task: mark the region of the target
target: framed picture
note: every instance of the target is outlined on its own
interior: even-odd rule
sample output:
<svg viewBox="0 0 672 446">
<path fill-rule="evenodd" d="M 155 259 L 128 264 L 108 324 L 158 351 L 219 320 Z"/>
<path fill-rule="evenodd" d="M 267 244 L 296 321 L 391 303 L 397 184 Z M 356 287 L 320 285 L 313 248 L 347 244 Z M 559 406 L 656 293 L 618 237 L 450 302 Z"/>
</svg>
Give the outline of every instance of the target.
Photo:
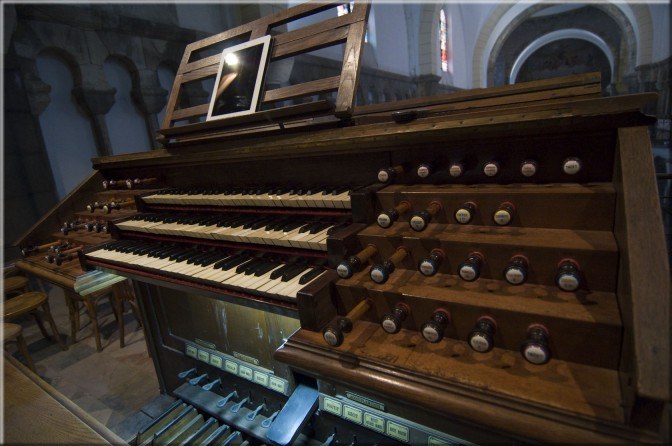
<svg viewBox="0 0 672 446">
<path fill-rule="evenodd" d="M 257 110 L 260 92 L 263 82 L 271 37 L 267 35 L 226 49 L 222 52 L 221 59 L 209 108 L 207 120 L 223 119 L 253 113 Z"/>
</svg>

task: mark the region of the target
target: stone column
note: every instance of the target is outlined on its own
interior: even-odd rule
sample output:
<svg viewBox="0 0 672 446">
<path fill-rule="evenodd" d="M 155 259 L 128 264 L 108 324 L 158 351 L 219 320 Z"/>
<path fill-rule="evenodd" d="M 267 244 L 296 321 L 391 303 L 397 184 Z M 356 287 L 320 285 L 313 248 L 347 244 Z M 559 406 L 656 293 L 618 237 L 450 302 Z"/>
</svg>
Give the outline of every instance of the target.
<svg viewBox="0 0 672 446">
<path fill-rule="evenodd" d="M 159 148 L 159 144 L 156 139 L 161 125 L 158 121 L 157 115 L 163 108 L 167 102 L 169 92 L 160 86 L 157 71 L 144 69 L 137 72 L 138 80 L 131 93 L 132 98 L 144 115 L 147 129 L 153 150 Z"/>
<path fill-rule="evenodd" d="M 112 148 L 108 130 L 104 115 L 108 113 L 115 101 L 116 89 L 108 84 L 101 65 L 80 65 L 81 73 L 81 79 L 86 80 L 74 87 L 72 92 L 79 105 L 91 116 L 91 123 L 97 150 L 99 156 L 108 156 L 112 155 Z"/>
<path fill-rule="evenodd" d="M 413 80 L 417 83 L 416 97 L 422 97 L 433 96 L 437 94 L 439 90 L 439 83 L 442 77 L 435 75 L 429 74 L 426 74 L 418 76 Z"/>
</svg>

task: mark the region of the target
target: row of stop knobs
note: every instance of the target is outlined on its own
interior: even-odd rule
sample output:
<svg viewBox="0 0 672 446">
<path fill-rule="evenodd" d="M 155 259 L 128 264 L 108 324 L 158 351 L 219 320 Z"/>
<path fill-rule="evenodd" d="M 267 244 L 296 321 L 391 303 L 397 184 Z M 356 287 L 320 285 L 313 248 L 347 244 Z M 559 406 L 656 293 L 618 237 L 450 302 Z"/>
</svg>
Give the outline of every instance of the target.
<svg viewBox="0 0 672 446">
<path fill-rule="evenodd" d="M 502 162 L 493 159 L 485 162 L 479 166 L 474 165 L 465 161 L 458 161 L 452 162 L 447 165 L 437 162 L 422 163 L 414 169 L 415 175 L 422 179 L 429 179 L 436 174 L 444 171 L 449 174 L 451 178 L 460 178 L 470 169 L 477 170 L 486 177 L 492 178 L 499 176 L 502 171 Z M 378 181 L 382 183 L 388 183 L 392 182 L 400 175 L 413 170 L 408 163 L 378 169 L 377 176 Z M 518 164 L 518 169 L 521 175 L 528 178 L 535 176 L 539 170 L 540 166 L 544 170 L 551 171 L 556 170 L 554 166 L 545 165 L 541 166 L 538 160 L 527 159 Z M 573 156 L 564 159 L 560 166 L 563 173 L 567 175 L 576 175 L 583 169 L 583 162 L 578 158 Z"/>
<path fill-rule="evenodd" d="M 528 362 L 539 365 L 548 362 L 552 356 L 549 346 L 550 335 L 547 328 L 541 324 L 535 323 L 528 326 L 525 337 L 520 348 L 522 355 Z M 372 306 L 370 300 L 366 299 L 361 302 L 345 317 L 339 317 L 323 329 L 323 338 L 331 346 L 336 347 L 342 345 L 346 333 L 351 331 L 354 323 L 362 317 Z M 475 352 L 486 353 L 492 350 L 495 346 L 494 336 L 497 330 L 497 324 L 494 318 L 490 316 L 482 316 L 477 319 L 474 327 L 467 336 L 467 343 Z M 420 333 L 427 342 L 438 343 L 443 339 L 447 328 L 452 322 L 451 314 L 447 309 L 439 308 L 434 311 L 431 318 L 421 326 Z M 384 315 L 381 321 L 381 325 L 384 331 L 390 334 L 396 334 L 401 330 L 403 322 L 411 315 L 411 309 L 407 304 L 400 302 L 394 307 L 393 311 Z"/>
<path fill-rule="evenodd" d="M 441 203 L 437 201 L 432 201 L 426 209 L 415 212 L 410 215 L 408 222 L 411 229 L 417 232 L 421 232 L 425 230 L 434 217 L 441 211 L 443 207 Z M 381 212 L 378 216 L 376 221 L 379 226 L 383 228 L 387 228 L 391 227 L 393 223 L 397 221 L 401 215 L 408 213 L 412 207 L 409 201 L 403 200 L 398 205 L 391 209 Z M 506 226 L 510 224 L 514 217 L 515 211 L 515 206 L 510 202 L 502 202 L 492 214 L 492 221 L 499 226 Z M 478 211 L 476 203 L 468 201 L 459 206 L 453 213 L 453 217 L 457 223 L 465 225 L 471 223 Z"/>
<path fill-rule="evenodd" d="M 561 291 L 574 292 L 583 286 L 583 276 L 578 263 L 572 259 L 563 259 L 558 263 L 555 284 Z M 369 275 L 372 281 L 379 284 L 383 284 L 387 282 L 391 275 L 409 254 L 408 248 L 401 246 L 385 261 L 370 268 Z M 342 278 L 350 278 L 354 273 L 362 268 L 370 258 L 378 252 L 376 245 L 369 245 L 357 254 L 342 261 L 337 268 L 337 274 Z M 520 285 L 526 282 L 528 278 L 529 263 L 526 257 L 522 255 L 513 255 L 509 261 L 503 272 L 503 277 L 506 282 L 512 285 Z M 485 257 L 481 252 L 469 252 L 466 258 L 458 267 L 458 274 L 461 279 L 468 282 L 476 281 L 480 277 L 482 268 L 485 262 Z M 424 276 L 432 276 L 436 274 L 444 260 L 445 254 L 441 249 L 434 249 L 418 263 L 418 269 Z"/>
</svg>

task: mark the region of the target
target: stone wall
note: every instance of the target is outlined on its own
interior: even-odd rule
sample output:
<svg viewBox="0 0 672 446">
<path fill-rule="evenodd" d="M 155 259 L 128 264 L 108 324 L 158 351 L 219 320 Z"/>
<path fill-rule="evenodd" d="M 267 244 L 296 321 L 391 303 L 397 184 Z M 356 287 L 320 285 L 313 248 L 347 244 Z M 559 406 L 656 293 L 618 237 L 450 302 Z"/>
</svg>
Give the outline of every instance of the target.
<svg viewBox="0 0 672 446">
<path fill-rule="evenodd" d="M 159 65 L 164 64 L 176 71 L 187 43 L 206 37 L 204 33 L 178 27 L 174 5 L 36 5 L 3 5 L 5 16 L 4 74 L 5 78 L 4 141 L 5 160 L 4 181 L 4 252 L 7 259 L 15 257 L 18 251 L 10 246 L 26 230 L 58 202 L 53 176 L 39 122 L 39 116 L 50 103 L 50 87 L 37 70 L 36 57 L 46 52 L 58 55 L 72 70 L 75 85 L 72 94 L 75 101 L 89 116 L 98 155 L 110 155 L 112 151 L 104 117 L 115 102 L 115 90 L 107 83 L 102 65 L 110 56 L 122 60 L 131 73 L 133 81 L 133 100 L 142 112 L 149 133 L 154 135 L 159 126 L 156 115 L 166 103 L 168 92 L 159 85 L 157 71 Z"/>
</svg>

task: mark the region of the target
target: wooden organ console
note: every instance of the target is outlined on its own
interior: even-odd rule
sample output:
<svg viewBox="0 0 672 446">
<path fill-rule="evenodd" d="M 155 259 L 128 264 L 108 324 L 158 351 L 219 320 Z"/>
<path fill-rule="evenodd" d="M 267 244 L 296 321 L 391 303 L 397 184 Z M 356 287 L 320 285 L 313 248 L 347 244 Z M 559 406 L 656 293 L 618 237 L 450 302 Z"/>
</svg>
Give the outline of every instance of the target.
<svg viewBox="0 0 672 446">
<path fill-rule="evenodd" d="M 329 7 L 308 3 L 189 46 L 177 75 L 161 135 L 164 150 L 94 159 L 97 179 L 157 178 L 164 187 L 134 194 L 136 213 L 110 222 L 111 241 L 79 251 L 83 267 L 121 274 L 133 279 L 161 389 L 177 398 L 167 412 L 137 434 L 136 444 L 171 443 L 256 445 L 558 443 L 665 443 L 669 442 L 670 360 L 670 303 L 668 266 L 647 127 L 653 121 L 639 112 L 652 94 L 601 98 L 599 75 L 591 74 L 351 109 L 355 86 L 337 77 L 324 85 L 310 81 L 302 93 L 339 88 L 335 108 L 325 115 L 322 103 L 270 109 L 255 117 L 177 125 L 206 112 L 208 106 L 177 107 L 181 84 L 216 74 L 217 56 L 192 61 L 191 52 L 236 36 L 266 34 L 270 26 Z M 317 47 L 338 41 L 358 53 L 349 36 L 360 31 L 368 9 L 358 3 L 352 16 L 338 19 L 338 35 L 317 25 L 278 36 L 270 60 L 292 53 L 296 42 Z M 264 104 L 300 95 L 297 86 L 265 92 Z"/>
<path fill-rule="evenodd" d="M 355 114 L 350 125 L 291 132 L 281 130 L 253 139 L 218 135 L 203 138 L 227 140 L 228 149 L 179 141 L 164 151 L 95 160 L 95 167 L 107 178 L 160 176 L 167 188 L 135 195 L 138 214 L 112 221 L 113 242 L 85 249 L 81 257 L 86 266 L 134 278 L 162 388 L 179 399 L 167 415 L 139 434 L 138 443 L 180 438 L 179 433 L 252 444 L 398 443 L 407 444 L 530 442 L 561 443 L 666 442 L 669 363 L 669 300 L 667 264 L 647 129 L 650 119 L 638 112 L 650 95 L 596 98 L 599 82 L 590 75 L 447 96 L 424 101 L 370 107 Z M 418 108 L 428 116 L 397 123 Z M 423 165 L 432 165 L 430 176 L 417 175 Z M 488 175 L 490 163 L 497 166 L 497 174 Z"/>
</svg>

